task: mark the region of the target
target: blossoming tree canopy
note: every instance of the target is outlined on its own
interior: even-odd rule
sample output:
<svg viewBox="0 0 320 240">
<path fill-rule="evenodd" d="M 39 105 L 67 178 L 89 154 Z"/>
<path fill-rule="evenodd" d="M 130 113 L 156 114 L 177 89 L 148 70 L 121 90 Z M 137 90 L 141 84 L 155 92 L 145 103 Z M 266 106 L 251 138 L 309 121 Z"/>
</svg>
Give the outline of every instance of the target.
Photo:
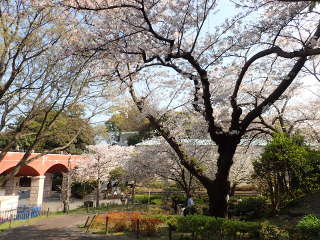
<svg viewBox="0 0 320 240">
<path fill-rule="evenodd" d="M 93 180 L 97 182 L 96 197 L 96 205 L 99 206 L 100 196 L 100 191 L 101 183 L 106 182 L 109 180 L 110 171 L 118 167 L 122 167 L 127 164 L 127 162 L 131 156 L 134 152 L 134 147 L 121 146 L 117 145 L 93 145 L 89 147 L 89 153 L 85 155 L 87 160 L 80 163 L 80 164 L 75 170 L 73 176 L 76 181 L 84 181 Z"/>
<path fill-rule="evenodd" d="M 223 20 L 217 12 L 225 1 L 207 0 L 156 1 L 150 0 L 106 1 L 62 0 L 49 2 L 58 3 L 71 11 L 78 10 L 81 28 L 77 29 L 81 37 L 72 48 L 79 54 L 90 56 L 98 65 L 97 73 L 119 81 L 121 85 L 126 87 L 140 111 L 143 112 L 176 153 L 184 167 L 194 175 L 206 187 L 210 202 L 210 214 L 217 216 L 226 216 L 227 204 L 227 196 L 230 190 L 229 175 L 236 149 L 242 137 L 246 135 L 248 128 L 256 118 L 267 112 L 269 106 L 276 102 L 294 81 L 307 75 L 314 76 L 318 69 L 312 72 L 301 71 L 317 60 L 320 50 L 318 43 L 320 35 L 319 17 L 314 6 L 310 8 L 311 1 L 288 2 L 257 0 L 234 1 L 234 14 Z M 214 178 L 206 175 L 189 156 L 184 146 L 170 131 L 163 120 L 166 113 L 182 106 L 202 115 L 210 138 L 218 147 L 217 171 Z M 255 104 L 251 104 L 255 99 L 247 88 L 256 89 L 266 94 Z"/>
<path fill-rule="evenodd" d="M 99 178 L 101 182 L 107 181 L 109 176 L 109 172 L 113 169 L 119 167 L 123 167 L 134 152 L 134 147 L 121 146 L 117 145 L 104 145 L 95 145 L 89 146 L 89 153 L 85 155 L 86 161 L 81 162 L 77 169 L 77 173 L 75 176 L 76 180 L 82 181 L 93 179 L 97 180 Z"/>
</svg>

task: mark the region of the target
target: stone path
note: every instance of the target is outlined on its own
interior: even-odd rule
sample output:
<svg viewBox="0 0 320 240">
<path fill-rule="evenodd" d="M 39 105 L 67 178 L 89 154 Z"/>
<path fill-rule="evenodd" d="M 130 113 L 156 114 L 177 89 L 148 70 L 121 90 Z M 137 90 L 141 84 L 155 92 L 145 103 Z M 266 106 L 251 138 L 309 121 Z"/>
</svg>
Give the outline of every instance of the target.
<svg viewBox="0 0 320 240">
<path fill-rule="evenodd" d="M 24 226 L 19 227 L 0 233 L 0 239 L 3 240 L 103 240 L 107 238 L 102 235 L 96 235 L 82 232 L 77 226 L 84 224 L 88 215 L 86 214 L 69 214 L 71 215 L 66 215 L 50 217 L 45 219 L 33 222 Z"/>
</svg>

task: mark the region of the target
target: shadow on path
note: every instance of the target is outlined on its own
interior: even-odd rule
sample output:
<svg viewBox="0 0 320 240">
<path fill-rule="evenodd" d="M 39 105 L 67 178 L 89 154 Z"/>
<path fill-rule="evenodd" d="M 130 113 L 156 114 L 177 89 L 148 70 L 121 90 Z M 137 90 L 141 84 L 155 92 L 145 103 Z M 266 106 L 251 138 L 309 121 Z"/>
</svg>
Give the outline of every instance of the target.
<svg viewBox="0 0 320 240">
<path fill-rule="evenodd" d="M 26 239 L 31 240 L 98 240 L 102 239 L 105 240 L 106 238 L 105 236 L 88 234 L 72 229 L 66 228 L 67 229 L 63 229 L 57 228 L 58 229 L 53 228 L 45 230 L 42 230 L 35 226 L 27 226 L 23 227 L 20 227 L 13 229 L 9 231 L 5 234 L 4 235 L 0 235 L 0 239 L 7 240 L 18 240 L 22 239 L 22 240 Z"/>
<path fill-rule="evenodd" d="M 3 240 L 99 240 L 106 239 L 106 237 L 102 235 L 94 235 L 89 233 L 85 233 L 80 230 L 77 226 L 84 223 L 87 215 L 83 214 L 77 214 L 73 215 L 67 215 L 52 217 L 34 222 L 24 226 L 14 228 L 10 230 L 0 233 L 0 239 Z"/>
</svg>

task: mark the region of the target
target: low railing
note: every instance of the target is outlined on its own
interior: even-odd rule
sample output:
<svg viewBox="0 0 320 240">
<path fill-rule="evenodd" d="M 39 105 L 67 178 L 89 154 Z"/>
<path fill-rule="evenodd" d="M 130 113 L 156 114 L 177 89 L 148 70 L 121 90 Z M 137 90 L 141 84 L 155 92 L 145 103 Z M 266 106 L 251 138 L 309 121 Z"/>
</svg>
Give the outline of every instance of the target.
<svg viewBox="0 0 320 240">
<path fill-rule="evenodd" d="M 7 222 L 18 220 L 25 220 L 29 219 L 43 215 L 48 215 L 49 213 L 49 209 L 45 210 L 40 207 L 19 207 L 18 209 L 14 209 L 2 211 L 0 211 L 0 224 Z"/>
</svg>

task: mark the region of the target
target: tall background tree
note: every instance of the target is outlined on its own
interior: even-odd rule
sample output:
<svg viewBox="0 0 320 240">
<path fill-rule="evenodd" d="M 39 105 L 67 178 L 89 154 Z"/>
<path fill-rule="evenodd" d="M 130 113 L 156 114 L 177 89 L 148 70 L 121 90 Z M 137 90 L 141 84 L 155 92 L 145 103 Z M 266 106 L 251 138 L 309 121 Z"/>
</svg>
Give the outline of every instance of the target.
<svg viewBox="0 0 320 240">
<path fill-rule="evenodd" d="M 67 146 L 64 151 L 70 154 L 80 154 L 86 151 L 86 147 L 94 144 L 94 135 L 95 133 L 93 129 L 86 119 L 82 118 L 83 114 L 80 108 L 74 105 L 74 109 L 71 109 L 66 112 L 67 109 L 60 113 L 59 115 L 52 125 L 52 127 L 46 131 L 45 137 L 39 140 L 38 144 L 33 149 L 34 151 L 39 152 L 49 151 L 66 145 L 76 136 L 72 143 Z M 40 113 L 30 123 L 24 131 L 30 135 L 18 140 L 11 150 L 17 150 L 22 151 L 27 150 L 34 141 L 35 136 L 32 134 L 38 131 L 41 126 L 45 113 Z M 5 146 L 7 142 L 11 141 L 12 136 L 8 135 L 5 131 L 0 137 L 0 147 Z M 52 118 L 56 116 L 57 112 L 51 110 L 48 115 L 48 120 L 52 120 Z M 83 130 L 78 134 L 79 129 Z M 23 119 L 18 120 L 23 122 Z"/>
<path fill-rule="evenodd" d="M 128 137 L 127 141 L 128 145 L 134 145 L 140 142 L 145 139 L 152 137 L 155 133 L 154 134 L 154 129 L 150 123 L 148 119 L 141 115 L 139 111 L 134 104 L 130 103 L 132 102 L 124 101 L 126 102 L 113 107 L 112 110 L 114 113 L 106 122 L 107 131 L 111 134 L 121 135 L 122 132 L 132 132 L 132 134 Z"/>
<path fill-rule="evenodd" d="M 33 149 L 41 149 L 40 145 L 47 141 L 46 139 L 58 126 L 67 112 L 72 112 L 72 108 L 80 102 L 84 103 L 90 100 L 91 95 L 88 89 L 92 75 L 88 67 L 88 60 L 71 54 L 70 49 L 67 45 L 72 39 L 70 31 L 76 22 L 67 14 L 58 9 L 46 8 L 35 1 L 11 0 L 9 1 L 1 1 L 0 6 L 0 106 L 0 131 L 2 136 L 7 136 L 2 145 L 0 156 L 0 161 L 4 160 L 5 154 L 20 142 L 25 141 L 24 149 L 25 153 L 17 166 L 7 177 L 1 176 L 0 183 L 4 182 L 7 178 L 16 174 L 22 166 L 33 160 L 30 156 Z M 73 130 L 67 141 L 43 150 L 37 157 L 48 153 L 62 150 L 72 144 L 86 124 L 82 124 L 79 128 Z"/>
</svg>

